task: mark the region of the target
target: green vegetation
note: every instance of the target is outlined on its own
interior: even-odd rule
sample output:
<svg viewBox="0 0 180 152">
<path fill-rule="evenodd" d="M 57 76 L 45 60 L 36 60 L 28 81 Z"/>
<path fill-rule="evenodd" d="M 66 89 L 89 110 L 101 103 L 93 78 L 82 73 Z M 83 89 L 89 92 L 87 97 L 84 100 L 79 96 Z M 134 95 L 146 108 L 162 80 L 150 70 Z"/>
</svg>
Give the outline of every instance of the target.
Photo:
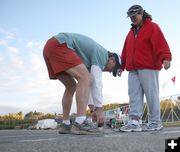
<svg viewBox="0 0 180 152">
<path fill-rule="evenodd" d="M 22 112 L 19 112 L 14 114 L 10 113 L 10 114 L 4 116 L 0 116 L 0 129 L 25 129 L 30 125 L 33 123 L 36 123 L 38 120 L 50 118 L 57 119 L 62 119 L 62 114 L 49 114 L 51 113 L 46 114 L 39 112 L 34 111 L 34 112 L 31 111 L 23 116 Z M 176 101 L 176 102 L 169 99 L 168 99 L 161 101 L 161 118 L 163 123 L 165 127 L 173 127 L 180 126 L 179 118 L 180 116 L 180 108 L 179 110 L 180 104 L 180 97 L 178 97 L 178 101 Z M 109 104 L 103 105 L 103 110 L 105 111 L 128 105 L 127 103 L 123 104 L 116 103 L 113 103 Z M 146 122 L 148 118 L 147 119 L 148 116 L 147 111 L 148 113 L 147 107 L 147 103 L 145 103 L 144 106 L 144 112 L 142 118 L 144 122 Z M 89 108 L 86 112 L 87 116 L 90 116 L 90 113 Z M 72 115 L 71 113 L 71 118 L 74 119 L 76 115 L 74 112 Z"/>
<path fill-rule="evenodd" d="M 30 112 L 24 115 L 26 116 L 23 116 L 22 112 L 17 113 L 13 114 L 9 114 L 4 116 L 0 116 L 0 129 L 24 129 L 29 128 L 27 127 L 33 123 L 36 123 L 38 120 L 50 118 L 56 119 L 58 118 L 62 118 L 62 115 L 53 114 L 47 113 L 49 114 L 43 114 L 42 112 L 38 112 L 34 111 L 36 112 Z"/>
<path fill-rule="evenodd" d="M 178 121 L 174 121 L 176 122 L 163 122 L 163 126 L 166 128 L 173 127 L 180 127 L 180 122 Z"/>
</svg>

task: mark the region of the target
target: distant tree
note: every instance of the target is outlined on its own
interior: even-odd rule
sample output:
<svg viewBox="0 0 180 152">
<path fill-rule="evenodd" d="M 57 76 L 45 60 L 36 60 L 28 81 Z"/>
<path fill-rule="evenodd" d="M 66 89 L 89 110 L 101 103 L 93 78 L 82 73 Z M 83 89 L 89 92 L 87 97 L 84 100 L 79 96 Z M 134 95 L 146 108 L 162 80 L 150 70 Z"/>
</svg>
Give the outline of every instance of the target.
<svg viewBox="0 0 180 152">
<path fill-rule="evenodd" d="M 166 109 L 164 108 L 168 109 L 171 109 L 172 107 L 175 108 L 176 106 L 176 102 L 173 101 L 169 99 L 164 99 L 166 100 L 162 100 L 160 104 L 161 108 L 162 109 Z"/>
<path fill-rule="evenodd" d="M 33 115 L 33 112 L 31 110 L 29 113 L 25 114 L 25 118 L 30 117 L 34 116 Z"/>
</svg>

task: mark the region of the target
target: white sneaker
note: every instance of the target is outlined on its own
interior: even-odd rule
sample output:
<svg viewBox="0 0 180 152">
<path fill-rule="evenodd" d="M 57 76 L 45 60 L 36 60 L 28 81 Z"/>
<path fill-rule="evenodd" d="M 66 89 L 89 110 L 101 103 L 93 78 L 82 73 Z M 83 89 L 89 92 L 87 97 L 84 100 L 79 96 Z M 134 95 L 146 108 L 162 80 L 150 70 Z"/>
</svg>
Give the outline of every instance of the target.
<svg viewBox="0 0 180 152">
<path fill-rule="evenodd" d="M 122 127 L 119 128 L 119 131 L 126 132 L 141 132 L 142 130 L 141 126 L 138 121 L 134 120 L 130 120 L 127 124 Z"/>
<path fill-rule="evenodd" d="M 72 134 L 83 135 L 87 135 L 100 134 L 102 133 L 94 123 L 90 122 L 87 120 L 86 120 L 81 124 L 79 124 L 76 122 L 73 123 L 71 128 L 71 132 Z"/>
<path fill-rule="evenodd" d="M 163 127 L 161 123 L 149 123 L 144 126 L 143 127 L 143 131 L 158 131 L 163 129 Z"/>
</svg>

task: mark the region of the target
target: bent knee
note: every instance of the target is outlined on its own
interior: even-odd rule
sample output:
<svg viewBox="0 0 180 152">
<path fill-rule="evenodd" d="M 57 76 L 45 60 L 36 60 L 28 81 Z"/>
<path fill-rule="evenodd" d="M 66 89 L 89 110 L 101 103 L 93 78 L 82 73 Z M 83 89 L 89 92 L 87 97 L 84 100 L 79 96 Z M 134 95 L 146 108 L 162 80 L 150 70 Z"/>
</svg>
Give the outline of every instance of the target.
<svg viewBox="0 0 180 152">
<path fill-rule="evenodd" d="M 92 81 L 92 77 L 89 72 L 87 73 L 85 73 L 79 76 L 78 76 L 77 80 L 80 81 L 84 81 L 82 82 L 89 84 L 87 85 L 91 85 Z"/>
<path fill-rule="evenodd" d="M 66 89 L 67 89 L 71 92 L 75 92 L 76 88 L 76 84 L 77 85 L 75 81 L 70 83 L 66 85 L 65 84 Z"/>
<path fill-rule="evenodd" d="M 87 68 L 86 68 L 84 64 L 81 64 L 68 70 L 66 72 L 75 78 L 78 82 L 82 82 L 82 81 L 86 84 L 91 84 L 92 80 L 90 73 Z"/>
</svg>

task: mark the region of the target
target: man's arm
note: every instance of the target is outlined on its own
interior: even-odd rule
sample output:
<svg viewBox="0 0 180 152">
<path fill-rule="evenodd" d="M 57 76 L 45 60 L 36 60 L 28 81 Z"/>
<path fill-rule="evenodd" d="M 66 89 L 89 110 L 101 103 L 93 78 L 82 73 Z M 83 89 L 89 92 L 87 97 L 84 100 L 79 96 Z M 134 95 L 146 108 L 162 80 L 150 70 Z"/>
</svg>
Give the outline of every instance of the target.
<svg viewBox="0 0 180 152">
<path fill-rule="evenodd" d="M 97 118 L 97 122 L 98 124 L 102 124 L 104 123 L 104 119 L 102 106 L 103 102 L 102 87 L 103 87 L 102 82 L 102 71 L 100 67 L 96 65 L 92 65 L 91 68 L 91 75 L 93 80 L 91 88 L 92 101 L 90 102 L 92 103 L 93 100 L 94 107 L 89 105 L 90 109 L 91 110 L 96 112 Z"/>
</svg>

